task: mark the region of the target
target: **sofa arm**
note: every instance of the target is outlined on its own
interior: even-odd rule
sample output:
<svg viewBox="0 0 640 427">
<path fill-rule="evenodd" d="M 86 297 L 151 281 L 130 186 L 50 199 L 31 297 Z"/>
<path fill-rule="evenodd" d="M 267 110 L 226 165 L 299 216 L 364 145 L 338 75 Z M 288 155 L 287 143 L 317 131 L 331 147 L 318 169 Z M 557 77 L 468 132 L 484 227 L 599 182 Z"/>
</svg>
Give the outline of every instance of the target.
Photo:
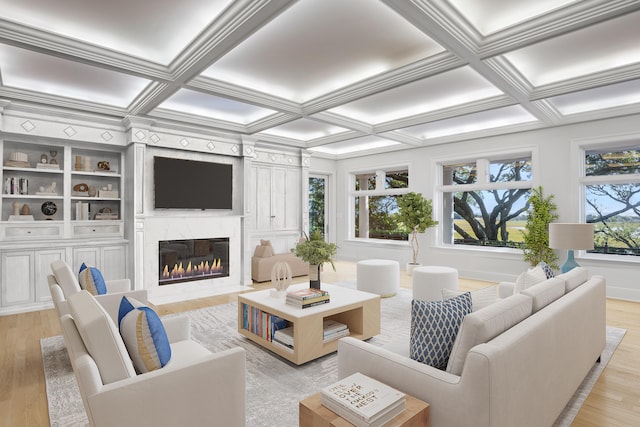
<svg viewBox="0 0 640 427">
<path fill-rule="evenodd" d="M 244 349 L 238 347 L 213 354 L 191 365 L 172 368 L 165 368 L 106 385 L 98 392 L 88 397 L 88 401 L 94 426 L 155 425 L 176 425 L 194 426 L 215 425 L 236 427 L 245 426 L 246 391 L 245 364 L 246 355 Z"/>
<path fill-rule="evenodd" d="M 130 279 L 117 279 L 113 280 L 105 280 L 106 290 L 107 288 L 107 293 L 122 292 L 127 292 L 131 290 L 131 283 Z"/>
<path fill-rule="evenodd" d="M 488 361 L 479 357 L 472 360 L 467 359 L 462 376 L 457 376 L 392 352 L 384 348 L 349 337 L 338 340 L 338 375 L 339 379 L 358 372 L 378 380 L 405 393 L 409 394 L 430 404 L 431 426 L 481 426 L 488 425 L 490 396 L 489 389 Z"/>
</svg>

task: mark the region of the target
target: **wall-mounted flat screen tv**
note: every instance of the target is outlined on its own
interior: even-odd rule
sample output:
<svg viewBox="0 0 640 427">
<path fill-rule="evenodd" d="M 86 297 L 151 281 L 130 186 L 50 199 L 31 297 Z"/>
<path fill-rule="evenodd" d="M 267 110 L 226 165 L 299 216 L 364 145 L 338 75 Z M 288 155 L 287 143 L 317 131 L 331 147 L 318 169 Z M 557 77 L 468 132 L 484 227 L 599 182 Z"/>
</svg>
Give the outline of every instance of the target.
<svg viewBox="0 0 640 427">
<path fill-rule="evenodd" d="M 160 209 L 227 209 L 232 209 L 233 187 L 233 169 L 231 164 L 227 164 L 181 159 L 154 156 L 154 207 Z"/>
</svg>

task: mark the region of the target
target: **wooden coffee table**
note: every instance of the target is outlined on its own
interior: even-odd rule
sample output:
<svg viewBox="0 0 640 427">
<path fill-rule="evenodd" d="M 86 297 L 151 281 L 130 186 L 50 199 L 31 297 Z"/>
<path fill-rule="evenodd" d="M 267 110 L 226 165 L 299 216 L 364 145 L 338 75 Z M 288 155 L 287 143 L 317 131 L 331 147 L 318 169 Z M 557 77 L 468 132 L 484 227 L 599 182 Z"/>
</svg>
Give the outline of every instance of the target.
<svg viewBox="0 0 640 427">
<path fill-rule="evenodd" d="M 380 333 L 380 295 L 328 284 L 322 284 L 320 288 L 329 291 L 331 302 L 313 307 L 301 309 L 285 303 L 285 297 L 272 297 L 270 289 L 242 294 L 238 295 L 238 329 L 239 333 L 265 348 L 296 364 L 302 364 L 333 352 L 337 351 L 337 339 L 323 344 L 323 320 L 331 319 L 346 324 L 351 332 L 349 336 L 364 340 Z M 258 335 L 243 327 L 244 305 L 256 308 L 269 315 L 274 315 L 286 320 L 288 324 L 293 326 L 294 348 L 288 349 Z M 288 290 L 308 288 L 308 284 L 290 286 Z"/>
<path fill-rule="evenodd" d="M 299 402 L 299 427 L 354 427 L 351 423 L 342 418 L 324 406 L 320 402 L 320 392 Z M 429 404 L 422 401 L 410 395 L 406 395 L 406 401 L 404 411 L 385 424 L 385 427 L 429 427 L 430 421 Z"/>
</svg>

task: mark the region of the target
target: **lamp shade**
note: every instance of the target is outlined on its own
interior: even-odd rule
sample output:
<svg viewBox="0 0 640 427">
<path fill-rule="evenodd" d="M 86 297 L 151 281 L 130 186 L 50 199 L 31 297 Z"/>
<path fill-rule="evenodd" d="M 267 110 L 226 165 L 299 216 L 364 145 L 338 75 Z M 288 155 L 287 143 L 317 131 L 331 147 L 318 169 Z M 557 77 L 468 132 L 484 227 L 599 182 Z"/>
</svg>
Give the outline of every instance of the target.
<svg viewBox="0 0 640 427">
<path fill-rule="evenodd" d="M 582 250 L 589 250 L 594 248 L 594 224 L 590 223 L 549 223 L 549 247 L 555 249 Z"/>
</svg>

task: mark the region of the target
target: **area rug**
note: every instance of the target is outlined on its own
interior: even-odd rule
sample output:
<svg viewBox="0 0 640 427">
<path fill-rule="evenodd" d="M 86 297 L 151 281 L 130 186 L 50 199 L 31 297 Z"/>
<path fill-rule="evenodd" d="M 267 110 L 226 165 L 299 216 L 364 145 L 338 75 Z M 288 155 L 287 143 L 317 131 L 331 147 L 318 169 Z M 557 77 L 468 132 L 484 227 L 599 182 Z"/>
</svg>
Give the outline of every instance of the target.
<svg viewBox="0 0 640 427">
<path fill-rule="evenodd" d="M 216 351 L 239 346 L 246 350 L 247 382 L 247 427 L 292 427 L 298 425 L 298 401 L 317 392 L 320 388 L 337 380 L 337 358 L 334 353 L 298 367 L 256 345 L 239 334 L 236 329 L 237 315 L 236 302 L 183 313 L 191 318 L 193 338 L 211 350 Z M 56 336 L 41 340 L 50 422 L 51 426 L 60 427 L 89 425 L 86 416 L 62 337 Z M 409 334 L 411 290 L 401 289 L 395 297 L 381 299 L 381 334 L 368 341 L 376 345 L 382 345 L 398 338 L 399 333 Z M 560 427 L 569 426 L 577 412 L 624 335 L 625 330 L 607 327 L 607 344 L 600 363 L 595 365 L 554 426 Z M 273 420 L 278 420 L 276 425 Z"/>
</svg>

